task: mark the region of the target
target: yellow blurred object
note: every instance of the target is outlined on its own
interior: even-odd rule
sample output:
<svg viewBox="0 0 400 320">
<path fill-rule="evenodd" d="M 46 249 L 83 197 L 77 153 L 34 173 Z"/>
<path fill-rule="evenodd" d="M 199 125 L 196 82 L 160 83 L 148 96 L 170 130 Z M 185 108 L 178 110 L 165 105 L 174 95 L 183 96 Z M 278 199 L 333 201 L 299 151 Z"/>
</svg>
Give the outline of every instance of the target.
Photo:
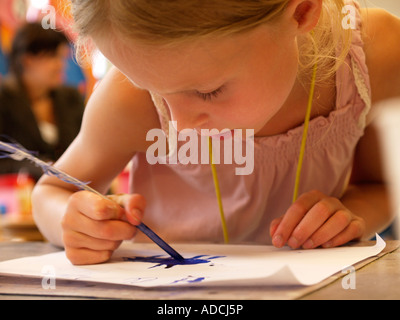
<svg viewBox="0 0 400 320">
<path fill-rule="evenodd" d="M 10 215 L 0 216 L 0 241 L 43 241 L 44 239 L 42 235 L 37 228 L 32 216 L 22 217 L 24 216 Z"/>
<path fill-rule="evenodd" d="M 18 174 L 17 181 L 17 194 L 19 206 L 19 210 L 18 214 L 23 217 L 32 217 L 31 195 L 34 185 L 35 184 L 33 179 L 27 174 Z"/>
<path fill-rule="evenodd" d="M 40 241 L 44 240 L 43 237 L 37 228 L 32 216 L 31 195 L 34 185 L 34 181 L 29 174 L 22 171 L 17 174 L 8 174 L 0 176 L 0 204 L 1 208 L 0 219 L 0 241 Z"/>
</svg>

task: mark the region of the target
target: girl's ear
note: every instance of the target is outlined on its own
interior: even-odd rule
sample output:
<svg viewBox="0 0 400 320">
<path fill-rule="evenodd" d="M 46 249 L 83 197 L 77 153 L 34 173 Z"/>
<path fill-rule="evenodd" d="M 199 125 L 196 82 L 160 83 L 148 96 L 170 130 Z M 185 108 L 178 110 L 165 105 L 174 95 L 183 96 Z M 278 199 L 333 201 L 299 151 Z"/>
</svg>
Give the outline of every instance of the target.
<svg viewBox="0 0 400 320">
<path fill-rule="evenodd" d="M 296 24 L 297 31 L 300 33 L 307 33 L 311 31 L 317 24 L 319 20 L 322 8 L 322 0 L 290 0 L 287 6 L 285 14 L 290 20 Z"/>
</svg>

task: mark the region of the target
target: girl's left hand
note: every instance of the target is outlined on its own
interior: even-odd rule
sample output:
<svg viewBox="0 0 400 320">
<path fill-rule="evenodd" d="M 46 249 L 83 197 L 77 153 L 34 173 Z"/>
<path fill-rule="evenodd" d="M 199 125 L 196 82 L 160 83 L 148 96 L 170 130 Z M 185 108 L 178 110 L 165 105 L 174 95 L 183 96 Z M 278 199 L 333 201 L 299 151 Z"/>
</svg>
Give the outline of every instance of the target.
<svg viewBox="0 0 400 320">
<path fill-rule="evenodd" d="M 294 249 L 299 248 L 309 249 L 321 246 L 325 248 L 333 247 L 342 245 L 352 240 L 361 238 L 365 232 L 366 228 L 366 223 L 363 219 L 355 215 L 343 205 L 339 199 L 327 196 L 321 192 L 317 191 L 311 191 L 302 195 L 294 202 L 283 216 L 272 221 L 270 227 L 270 233 L 273 245 L 279 248 L 286 244 Z"/>
</svg>

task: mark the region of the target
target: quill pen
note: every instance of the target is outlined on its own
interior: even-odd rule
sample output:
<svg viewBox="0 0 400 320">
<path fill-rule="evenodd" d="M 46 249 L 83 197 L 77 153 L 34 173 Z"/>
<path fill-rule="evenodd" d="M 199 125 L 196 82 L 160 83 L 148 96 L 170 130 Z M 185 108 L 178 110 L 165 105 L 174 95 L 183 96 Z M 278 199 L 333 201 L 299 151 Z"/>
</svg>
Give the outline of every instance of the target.
<svg viewBox="0 0 400 320">
<path fill-rule="evenodd" d="M 89 182 L 83 182 L 71 176 L 59 169 L 39 159 L 33 155 L 33 152 L 27 151 L 24 147 L 17 143 L 7 143 L 0 141 L 0 158 L 10 158 L 17 161 L 28 160 L 32 162 L 36 165 L 41 168 L 46 175 L 53 176 L 67 183 L 74 185 L 80 189 L 90 191 L 107 200 L 112 200 L 89 186 Z M 142 222 L 136 227 L 145 234 L 161 248 L 165 251 L 172 257 L 177 260 L 184 260 L 184 258 L 163 240 L 159 236 L 143 223 Z"/>
</svg>

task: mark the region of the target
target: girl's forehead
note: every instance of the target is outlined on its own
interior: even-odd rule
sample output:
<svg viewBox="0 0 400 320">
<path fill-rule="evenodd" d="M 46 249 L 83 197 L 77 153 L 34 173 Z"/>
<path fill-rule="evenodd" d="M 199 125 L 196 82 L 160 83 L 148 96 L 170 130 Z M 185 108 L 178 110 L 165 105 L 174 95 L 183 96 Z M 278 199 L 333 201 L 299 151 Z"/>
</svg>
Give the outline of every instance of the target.
<svg viewBox="0 0 400 320">
<path fill-rule="evenodd" d="M 131 79 L 135 82 L 134 77 L 141 78 L 146 78 L 150 77 L 157 78 L 158 74 L 161 78 L 160 81 L 166 82 L 172 78 L 184 77 L 184 74 L 197 75 L 200 79 L 202 74 L 215 72 L 217 74 L 235 63 L 239 57 L 239 52 L 230 41 L 221 43 L 216 46 L 209 45 L 205 42 L 194 44 L 183 44 L 179 46 L 171 47 L 144 46 L 138 45 L 133 42 L 129 43 L 124 43 L 120 41 L 114 41 L 113 47 L 97 43 L 98 47 L 106 57 Z"/>
<path fill-rule="evenodd" d="M 237 70 L 241 68 L 250 57 L 260 52 L 266 56 L 273 54 L 272 43 L 266 30 L 255 30 L 251 32 L 222 38 L 207 38 L 196 41 L 185 42 L 172 46 L 143 45 L 139 42 L 126 40 L 116 36 L 109 39 L 95 39 L 96 44 L 106 57 L 129 78 L 138 86 L 148 90 L 154 91 L 162 86 L 167 91 L 174 92 L 186 88 L 209 86 L 206 90 L 223 81 L 225 77 L 231 76 Z M 269 50 L 265 50 L 265 46 L 269 46 Z"/>
</svg>

